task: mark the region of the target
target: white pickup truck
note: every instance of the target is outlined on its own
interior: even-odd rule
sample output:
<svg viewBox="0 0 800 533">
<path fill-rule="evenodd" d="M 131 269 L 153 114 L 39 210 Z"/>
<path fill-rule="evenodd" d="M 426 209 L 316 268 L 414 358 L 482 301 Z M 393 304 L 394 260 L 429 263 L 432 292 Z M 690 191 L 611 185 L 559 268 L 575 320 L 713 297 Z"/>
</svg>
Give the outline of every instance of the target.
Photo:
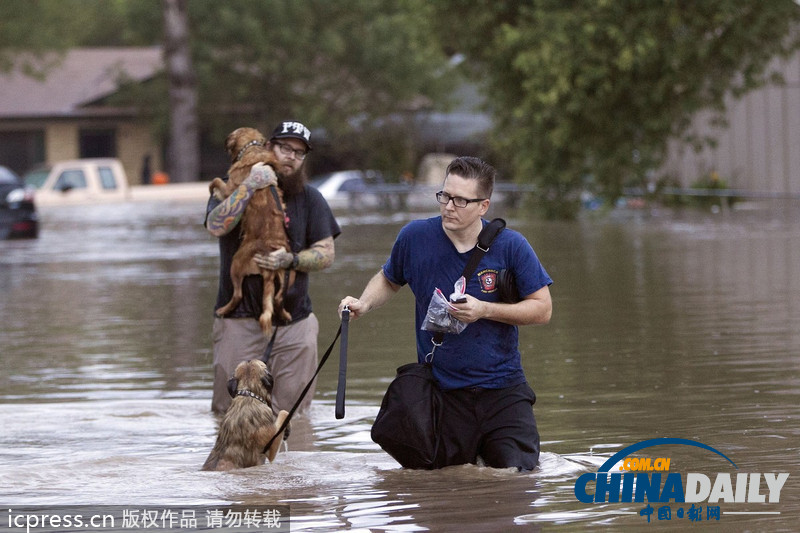
<svg viewBox="0 0 800 533">
<path fill-rule="evenodd" d="M 91 158 L 62 161 L 33 169 L 23 176 L 26 185 L 35 189 L 35 202 L 37 206 L 73 205 L 136 201 L 173 200 L 193 200 L 200 201 L 209 198 L 208 183 L 200 182 L 153 185 L 130 185 L 123 167 L 119 160 L 111 158 Z"/>
</svg>

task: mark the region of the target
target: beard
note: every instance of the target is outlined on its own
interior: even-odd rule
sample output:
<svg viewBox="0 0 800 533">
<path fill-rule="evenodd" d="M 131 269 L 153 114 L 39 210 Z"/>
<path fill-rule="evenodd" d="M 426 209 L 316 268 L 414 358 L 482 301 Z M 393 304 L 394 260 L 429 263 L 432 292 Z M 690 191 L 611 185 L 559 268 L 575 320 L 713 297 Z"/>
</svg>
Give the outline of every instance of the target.
<svg viewBox="0 0 800 533">
<path fill-rule="evenodd" d="M 308 180 L 305 164 L 303 164 L 297 171 L 290 173 L 276 172 L 279 186 L 285 195 L 289 196 L 297 194 L 303 191 L 304 187 Z"/>
</svg>

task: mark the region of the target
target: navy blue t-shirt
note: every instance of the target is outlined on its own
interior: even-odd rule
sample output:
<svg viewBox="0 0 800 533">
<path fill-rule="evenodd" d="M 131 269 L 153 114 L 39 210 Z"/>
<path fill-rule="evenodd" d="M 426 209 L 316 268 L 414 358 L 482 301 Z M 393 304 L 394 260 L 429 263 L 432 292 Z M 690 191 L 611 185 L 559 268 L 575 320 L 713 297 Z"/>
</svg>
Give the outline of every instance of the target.
<svg viewBox="0 0 800 533">
<path fill-rule="evenodd" d="M 306 185 L 301 193 L 284 197 L 288 222 L 287 232 L 293 253 L 297 253 L 316 242 L 331 236 L 335 238 L 342 232 L 327 203 L 318 190 L 312 186 Z M 233 256 L 239 248 L 241 241 L 239 224 L 227 234 L 219 238 L 220 257 L 219 288 L 214 311 L 228 303 L 233 293 L 230 271 Z M 243 297 L 241 303 L 225 318 L 257 318 L 262 311 L 263 278 L 259 275 L 247 275 L 243 282 Z M 307 317 L 312 311 L 311 299 L 308 294 L 309 273 L 297 271 L 294 283 L 285 294 L 284 306 L 292 315 L 293 322 Z M 207 205 L 207 216 L 220 202 L 212 196 Z M 278 319 L 277 314 L 272 319 L 277 323 Z"/>
<path fill-rule="evenodd" d="M 419 362 L 432 350 L 432 332 L 421 330 L 434 289 L 438 288 L 448 297 L 453 291 L 454 284 L 460 277 L 472 251 L 459 253 L 442 228 L 441 216 L 414 221 L 401 229 L 383 271 L 388 280 L 398 285 L 408 284 L 415 296 L 416 306 L 417 351 Z M 444 342 L 434 353 L 434 374 L 444 390 L 469 387 L 500 388 L 516 385 L 525 381 L 518 344 L 518 330 L 516 326 L 485 319 L 481 319 L 468 325 L 460 334 L 445 334 Z M 497 302 L 499 297 L 496 281 L 500 270 L 509 269 L 514 275 L 520 297 L 525 297 L 553 282 L 539 261 L 532 247 L 520 233 L 506 228 L 498 236 L 480 262 L 473 275 L 467 280 L 466 293 L 481 300 Z"/>
</svg>

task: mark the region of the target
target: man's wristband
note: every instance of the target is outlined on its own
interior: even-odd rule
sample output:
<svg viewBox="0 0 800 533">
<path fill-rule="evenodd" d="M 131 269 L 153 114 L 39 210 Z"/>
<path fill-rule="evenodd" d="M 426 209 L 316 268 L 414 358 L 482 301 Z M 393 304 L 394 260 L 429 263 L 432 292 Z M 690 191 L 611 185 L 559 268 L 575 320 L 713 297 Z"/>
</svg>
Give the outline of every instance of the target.
<svg viewBox="0 0 800 533">
<path fill-rule="evenodd" d="M 291 263 L 289 268 L 293 270 L 296 270 L 299 263 L 299 255 L 297 254 L 293 254 L 292 262 Z"/>
</svg>

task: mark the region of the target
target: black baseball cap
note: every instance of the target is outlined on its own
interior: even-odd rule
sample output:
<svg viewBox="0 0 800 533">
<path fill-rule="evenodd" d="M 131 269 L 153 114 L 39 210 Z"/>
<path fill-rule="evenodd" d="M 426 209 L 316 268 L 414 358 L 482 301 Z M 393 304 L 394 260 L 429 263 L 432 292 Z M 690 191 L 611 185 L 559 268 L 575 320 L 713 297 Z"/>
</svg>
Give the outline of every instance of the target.
<svg viewBox="0 0 800 533">
<path fill-rule="evenodd" d="M 312 148 L 310 142 L 310 137 L 311 133 L 309 129 L 300 122 L 291 120 L 287 120 L 280 123 L 273 131 L 270 140 L 289 138 L 295 138 L 303 141 L 306 145 L 309 152 Z"/>
</svg>

